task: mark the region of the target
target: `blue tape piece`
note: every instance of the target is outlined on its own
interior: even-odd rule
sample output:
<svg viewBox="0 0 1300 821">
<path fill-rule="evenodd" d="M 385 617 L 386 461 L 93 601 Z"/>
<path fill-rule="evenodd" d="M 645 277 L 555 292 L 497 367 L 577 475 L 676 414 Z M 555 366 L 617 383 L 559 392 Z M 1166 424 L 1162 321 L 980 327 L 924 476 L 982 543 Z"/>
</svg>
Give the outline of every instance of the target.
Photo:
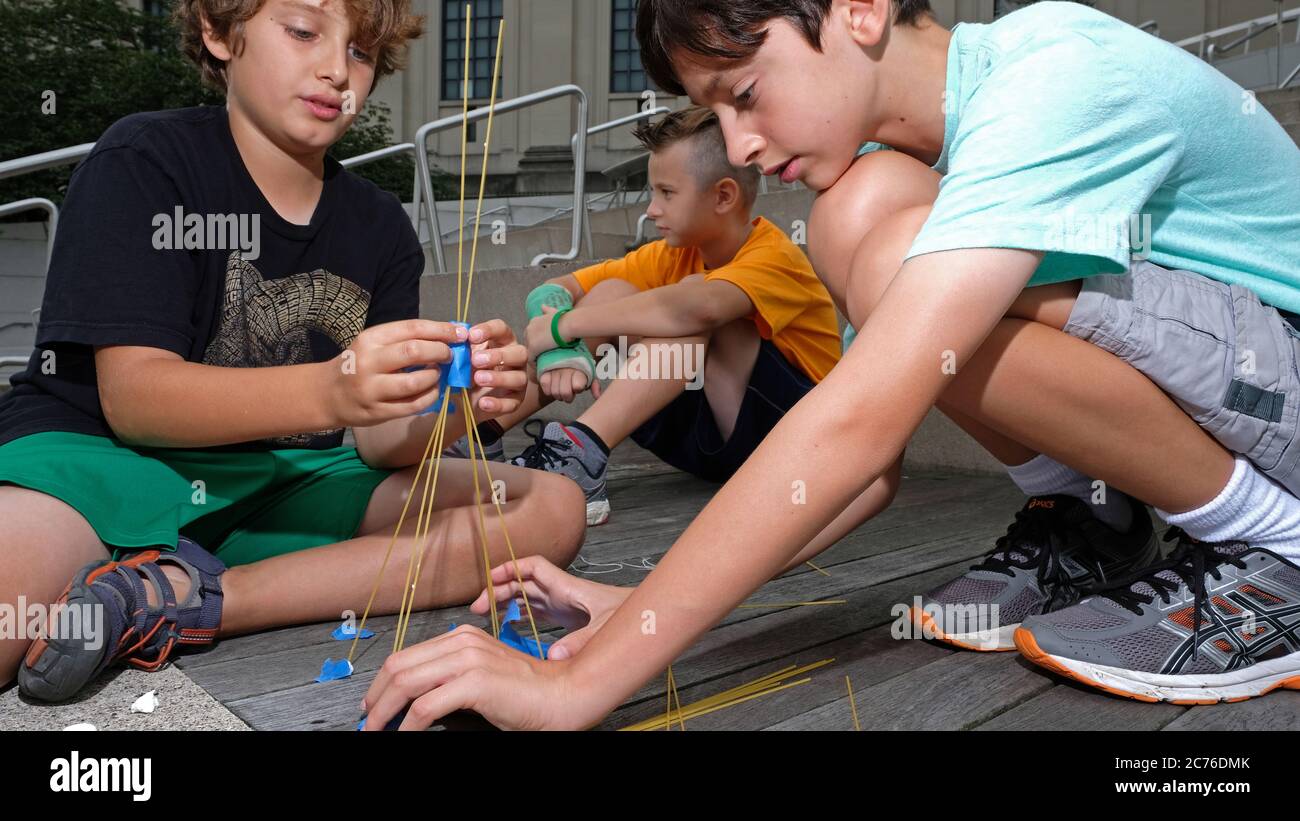
<svg viewBox="0 0 1300 821">
<path fill-rule="evenodd" d="M 498 639 L 508 646 L 544 661 L 552 644 L 544 642 L 539 646 L 535 639 L 520 636 L 510 624 L 506 623 L 502 625 L 501 629 L 498 635 Z"/>
<path fill-rule="evenodd" d="M 347 622 L 343 622 L 330 634 L 333 639 L 342 641 L 356 639 L 356 628 Z M 361 632 L 360 639 L 367 639 L 373 637 L 376 633 L 366 628 L 362 628 Z"/>
<path fill-rule="evenodd" d="M 498 640 L 510 647 L 542 660 L 546 658 L 553 643 L 543 642 L 539 646 L 536 640 L 522 636 L 510 625 L 522 619 L 520 607 L 517 601 L 511 601 L 502 617 L 502 624 L 497 636 Z M 453 631 L 456 627 L 456 623 L 451 623 L 447 632 Z"/>
<path fill-rule="evenodd" d="M 511 647 L 539 659 L 545 660 L 551 644 L 544 642 L 539 646 L 535 639 L 521 636 L 511 625 L 522 620 L 521 612 L 518 600 L 512 600 L 502 618 L 502 625 L 498 635 L 499 640 Z"/>
<path fill-rule="evenodd" d="M 453 357 L 446 370 L 443 374 L 447 384 L 454 388 L 470 388 L 474 387 L 471 360 L 471 353 L 469 341 L 455 343 L 450 346 Z M 469 323 L 453 322 L 453 324 L 466 329 L 468 338 Z"/>
<path fill-rule="evenodd" d="M 453 343 L 449 346 L 452 353 L 452 361 L 438 365 L 440 373 L 439 382 L 439 395 L 435 402 L 418 414 L 425 415 L 441 411 L 443 403 L 447 398 L 450 389 L 474 388 L 470 345 L 467 341 Z M 469 329 L 469 323 L 454 321 L 450 324 Z M 405 367 L 406 372 L 421 370 L 426 366 L 416 366 Z M 453 402 L 448 408 L 448 413 L 455 413 L 457 409 Z"/>
<path fill-rule="evenodd" d="M 353 665 L 345 658 L 335 661 L 331 659 L 327 658 L 322 666 L 320 675 L 314 680 L 319 683 L 348 678 L 353 674 Z"/>
</svg>

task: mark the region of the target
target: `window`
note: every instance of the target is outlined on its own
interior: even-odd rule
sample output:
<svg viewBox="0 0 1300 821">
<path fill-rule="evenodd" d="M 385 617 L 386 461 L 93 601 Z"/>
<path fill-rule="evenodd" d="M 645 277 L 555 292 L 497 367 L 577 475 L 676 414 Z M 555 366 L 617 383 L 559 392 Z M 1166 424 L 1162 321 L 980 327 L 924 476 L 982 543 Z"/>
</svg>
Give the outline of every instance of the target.
<svg viewBox="0 0 1300 821">
<path fill-rule="evenodd" d="M 169 15 L 171 10 L 163 0 L 143 0 L 142 7 L 142 11 L 147 15 L 159 17 L 165 17 Z"/>
<path fill-rule="evenodd" d="M 470 98 L 485 99 L 490 95 L 499 23 L 503 15 L 503 0 L 443 0 L 442 32 L 443 44 L 442 99 L 447 100 L 461 100 L 463 95 L 461 82 L 465 56 L 465 6 L 472 5 L 472 31 L 470 45 Z M 503 83 L 498 82 L 498 100 L 503 96 Z"/>
<path fill-rule="evenodd" d="M 611 47 L 611 92 L 630 92 L 637 93 L 653 87 L 645 73 L 640 58 L 639 45 L 635 37 L 634 28 L 636 13 L 636 0 L 612 0 Z"/>
</svg>

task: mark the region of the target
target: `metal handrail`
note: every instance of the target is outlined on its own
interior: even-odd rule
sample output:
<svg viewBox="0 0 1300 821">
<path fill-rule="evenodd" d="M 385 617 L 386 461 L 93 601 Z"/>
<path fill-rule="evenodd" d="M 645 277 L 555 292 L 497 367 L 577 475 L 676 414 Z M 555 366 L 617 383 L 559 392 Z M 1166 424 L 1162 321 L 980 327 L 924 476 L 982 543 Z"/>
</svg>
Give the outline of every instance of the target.
<svg viewBox="0 0 1300 821">
<path fill-rule="evenodd" d="M 634 244 L 639 247 L 647 238 L 645 235 L 646 230 L 645 226 L 649 219 L 649 212 L 643 214 L 638 218 L 636 232 L 634 239 Z"/>
<path fill-rule="evenodd" d="M 588 113 L 588 101 L 585 93 L 578 85 L 566 84 L 497 103 L 494 107 L 495 112 L 502 114 L 566 96 L 575 96 L 578 100 L 579 135 L 575 158 L 574 204 L 579 210 L 585 195 L 586 129 Z M 456 114 L 426 123 L 417 130 L 414 140 L 421 184 L 424 189 L 423 206 L 430 224 L 430 238 L 441 236 L 430 180 L 430 167 L 427 148 L 429 135 L 452 127 L 486 118 L 489 114 L 489 108 L 483 107 L 468 112 Z M 549 260 L 561 261 L 574 259 L 578 256 L 582 234 L 582 219 L 573 219 L 571 249 L 565 254 L 540 254 L 530 262 L 534 266 Z M 436 240 L 433 244 L 435 261 L 439 272 L 448 273 L 441 242 Z M 489 161 L 485 154 L 483 162 Z"/>
<path fill-rule="evenodd" d="M 640 111 L 634 114 L 622 117 L 588 128 L 587 135 L 591 136 L 634 122 L 670 112 L 669 107 L 660 106 L 655 108 Z M 575 133 L 571 138 L 571 150 L 576 150 L 577 134 Z"/>
<path fill-rule="evenodd" d="M 1138 26 L 1139 29 L 1152 34 L 1157 37 L 1160 37 L 1158 20 L 1151 19 L 1143 23 Z"/>
<path fill-rule="evenodd" d="M 1278 24 L 1279 20 L 1283 24 L 1300 18 L 1300 7 L 1277 14 L 1259 17 L 1248 21 L 1244 21 L 1177 41 L 1173 44 L 1183 49 L 1193 46 L 1199 46 L 1201 58 L 1206 58 L 1206 45 L 1219 37 L 1239 32 L 1252 30 L 1257 26 L 1263 26 L 1258 31 L 1254 31 L 1250 36 L 1256 36 Z M 1215 52 L 1228 49 L 1214 49 Z"/>
<path fill-rule="evenodd" d="M 0 179 L 16 176 L 78 162 L 90 153 L 96 143 L 85 143 L 37 154 L 0 162 Z"/>
<path fill-rule="evenodd" d="M 45 198 L 29 198 L 0 205 L 0 218 L 28 210 L 45 210 L 48 215 L 47 272 L 51 261 L 58 216 L 58 208 L 53 202 Z"/>
<path fill-rule="evenodd" d="M 409 142 L 396 144 L 342 160 L 339 164 L 345 168 L 352 168 L 408 153 L 415 157 L 415 144 Z M 420 170 L 416 162 L 413 184 L 411 218 L 417 238 L 422 224 L 422 213 L 420 209 L 421 186 L 420 181 Z"/>
<path fill-rule="evenodd" d="M 664 106 L 660 106 L 643 110 L 588 128 L 586 132 L 588 137 L 628 124 L 662 114 L 668 113 L 672 110 Z M 594 258 L 594 243 L 591 231 L 590 218 L 590 209 L 589 203 L 584 206 L 583 218 L 584 236 L 587 246 L 589 256 Z M 571 139 L 571 150 L 576 160 L 577 150 L 577 136 L 576 132 Z"/>
</svg>

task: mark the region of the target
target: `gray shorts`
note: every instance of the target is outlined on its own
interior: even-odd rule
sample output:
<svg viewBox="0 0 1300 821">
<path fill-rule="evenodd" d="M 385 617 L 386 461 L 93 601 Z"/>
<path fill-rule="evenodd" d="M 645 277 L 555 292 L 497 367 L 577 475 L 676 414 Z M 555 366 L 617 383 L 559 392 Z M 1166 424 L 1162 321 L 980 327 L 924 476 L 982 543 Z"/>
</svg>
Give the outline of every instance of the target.
<svg viewBox="0 0 1300 821">
<path fill-rule="evenodd" d="M 1154 382 L 1225 448 L 1250 460 L 1258 469 L 1300 497 L 1300 445 L 1295 445 L 1300 411 L 1300 374 L 1297 370 L 1300 334 L 1276 309 L 1262 303 L 1251 290 L 1183 270 L 1170 270 L 1142 260 L 1124 274 L 1096 276 L 1085 279 L 1064 330 L 1123 359 Z"/>
</svg>

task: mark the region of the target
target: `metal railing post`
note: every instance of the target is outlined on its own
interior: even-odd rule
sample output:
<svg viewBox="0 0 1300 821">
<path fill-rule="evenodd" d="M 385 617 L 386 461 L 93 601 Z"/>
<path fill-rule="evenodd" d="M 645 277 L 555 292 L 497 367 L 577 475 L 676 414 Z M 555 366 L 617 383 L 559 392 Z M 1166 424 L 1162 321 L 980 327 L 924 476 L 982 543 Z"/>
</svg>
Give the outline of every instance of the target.
<svg viewBox="0 0 1300 821">
<path fill-rule="evenodd" d="M 474 122 L 488 117 L 489 107 L 481 107 L 466 113 L 459 113 L 423 124 L 417 131 L 414 140 L 416 159 L 423 193 L 421 204 L 430 227 L 430 238 L 434 245 L 434 257 L 439 273 L 447 273 L 447 268 L 443 249 L 440 241 L 441 231 L 429 176 L 428 139 L 430 135 L 467 122 Z M 580 211 L 584 195 L 588 104 L 585 92 L 578 85 L 566 84 L 499 102 L 492 107 L 496 114 L 503 114 L 565 96 L 575 96 L 578 101 L 578 117 L 580 134 L 575 161 L 575 211 Z M 581 245 L 581 218 L 574 220 L 571 250 L 566 254 L 541 254 L 532 261 L 533 266 L 550 259 L 563 260 L 577 258 Z M 487 162 L 489 158 L 485 155 L 482 161 Z"/>
<path fill-rule="evenodd" d="M 652 109 L 643 110 L 636 113 L 615 119 L 586 129 L 586 133 L 588 137 L 617 127 L 671 111 L 663 105 Z M 584 234 L 589 256 L 594 258 L 595 255 L 590 223 L 590 210 L 584 199 L 582 214 L 584 229 Z M 578 136 L 576 132 L 571 138 L 571 152 L 574 156 L 576 161 Z"/>
</svg>

